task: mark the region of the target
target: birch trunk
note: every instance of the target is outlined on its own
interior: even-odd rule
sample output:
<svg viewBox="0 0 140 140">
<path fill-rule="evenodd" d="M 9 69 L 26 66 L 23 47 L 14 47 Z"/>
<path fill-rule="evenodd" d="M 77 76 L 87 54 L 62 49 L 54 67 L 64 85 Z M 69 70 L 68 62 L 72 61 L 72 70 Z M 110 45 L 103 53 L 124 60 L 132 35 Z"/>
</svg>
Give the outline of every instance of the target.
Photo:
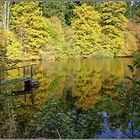
<svg viewBox="0 0 140 140">
<path fill-rule="evenodd" d="M 6 31 L 6 8 L 7 2 L 5 2 L 4 5 L 4 21 L 3 22 L 4 28 Z"/>
<path fill-rule="evenodd" d="M 10 10 L 10 1 L 8 1 L 7 4 L 7 30 L 9 30 L 9 22 Z"/>
<path fill-rule="evenodd" d="M 5 1 L 4 6 L 4 13 L 3 11 L 4 15 L 3 17 L 4 17 L 3 21 L 3 25 L 5 30 L 9 30 L 9 22 L 10 8 L 10 1 Z"/>
</svg>

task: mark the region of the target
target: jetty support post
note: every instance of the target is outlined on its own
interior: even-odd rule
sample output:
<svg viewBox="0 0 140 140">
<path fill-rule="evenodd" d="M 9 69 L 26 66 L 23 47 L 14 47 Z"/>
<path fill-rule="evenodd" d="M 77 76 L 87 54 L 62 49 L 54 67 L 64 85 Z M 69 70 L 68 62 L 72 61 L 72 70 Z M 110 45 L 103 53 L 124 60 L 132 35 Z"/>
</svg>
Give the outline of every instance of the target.
<svg viewBox="0 0 140 140">
<path fill-rule="evenodd" d="M 31 80 L 32 80 L 34 72 L 33 69 L 33 65 L 31 65 L 30 68 L 30 72 Z"/>
<path fill-rule="evenodd" d="M 23 77 L 27 76 L 26 75 L 26 69 L 27 68 L 23 67 Z"/>
</svg>

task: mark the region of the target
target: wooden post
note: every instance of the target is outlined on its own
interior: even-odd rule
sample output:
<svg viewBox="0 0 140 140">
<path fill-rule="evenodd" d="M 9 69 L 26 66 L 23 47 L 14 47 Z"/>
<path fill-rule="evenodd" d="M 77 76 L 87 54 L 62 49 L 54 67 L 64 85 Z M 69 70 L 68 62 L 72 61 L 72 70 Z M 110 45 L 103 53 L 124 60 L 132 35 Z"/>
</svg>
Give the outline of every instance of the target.
<svg viewBox="0 0 140 140">
<path fill-rule="evenodd" d="M 1 84 L 4 77 L 4 70 L 2 69 L 0 69 L 0 92 L 1 94 L 2 90 Z"/>
<path fill-rule="evenodd" d="M 25 81 L 24 84 L 24 91 L 26 92 L 27 91 L 31 91 L 31 80 L 27 80 L 29 81 Z"/>
<path fill-rule="evenodd" d="M 30 69 L 31 80 L 33 77 L 33 66 L 31 64 Z"/>
<path fill-rule="evenodd" d="M 2 92 L 1 89 L 2 76 L 2 71 L 0 69 L 0 94 Z"/>
<path fill-rule="evenodd" d="M 23 68 L 23 77 L 27 76 L 26 75 L 26 70 L 24 66 Z"/>
<path fill-rule="evenodd" d="M 1 85 L 2 77 L 2 72 L 0 68 L 0 83 Z"/>
<path fill-rule="evenodd" d="M 24 96 L 25 102 L 26 104 L 26 93 Z"/>
<path fill-rule="evenodd" d="M 33 104 L 34 106 L 34 95 L 32 90 L 31 95 L 32 106 Z"/>
</svg>

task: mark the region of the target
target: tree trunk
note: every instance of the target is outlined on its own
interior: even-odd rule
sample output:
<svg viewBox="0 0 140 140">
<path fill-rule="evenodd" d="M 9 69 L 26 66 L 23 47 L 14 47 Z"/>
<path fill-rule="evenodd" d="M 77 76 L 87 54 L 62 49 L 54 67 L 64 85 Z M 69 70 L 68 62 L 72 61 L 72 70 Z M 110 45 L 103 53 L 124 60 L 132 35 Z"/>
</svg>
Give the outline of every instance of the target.
<svg viewBox="0 0 140 140">
<path fill-rule="evenodd" d="M 10 1 L 6 1 L 4 4 L 4 10 L 3 14 L 4 12 L 3 25 L 5 30 L 9 30 L 9 22 L 10 8 Z"/>
</svg>

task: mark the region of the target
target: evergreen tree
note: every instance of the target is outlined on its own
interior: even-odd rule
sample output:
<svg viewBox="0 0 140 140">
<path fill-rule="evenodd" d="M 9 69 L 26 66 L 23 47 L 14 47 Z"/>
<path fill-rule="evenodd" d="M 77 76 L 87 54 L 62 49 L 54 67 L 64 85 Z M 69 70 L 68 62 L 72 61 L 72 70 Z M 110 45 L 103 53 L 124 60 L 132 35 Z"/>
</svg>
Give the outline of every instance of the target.
<svg viewBox="0 0 140 140">
<path fill-rule="evenodd" d="M 75 18 L 72 23 L 72 26 L 74 30 L 76 39 L 75 44 L 75 49 L 77 53 L 78 57 L 84 57 L 93 56 L 98 48 L 99 46 L 101 32 L 101 28 L 99 24 L 100 14 L 98 12 L 94 11 L 94 8 L 85 4 L 81 5 L 83 6 L 76 7 L 75 11 L 74 9 L 75 14 Z"/>
<path fill-rule="evenodd" d="M 127 2 L 127 6 L 126 17 L 129 19 L 133 18 L 134 20 L 136 17 L 136 22 L 138 22 L 139 24 L 140 20 L 140 2 L 138 1 L 134 1 L 130 0 L 132 1 Z"/>
<path fill-rule="evenodd" d="M 71 25 L 71 21 L 74 16 L 74 14 L 73 10 L 77 4 L 76 2 L 47 2 L 43 3 L 45 2 L 40 2 L 39 5 L 41 8 L 43 12 L 43 16 L 47 17 L 45 18 L 51 18 L 49 17 L 55 16 L 59 18 L 64 26 L 69 25 Z"/>
<path fill-rule="evenodd" d="M 45 2 L 40 2 L 40 6 L 43 12 L 43 16 L 46 16 L 44 17 L 49 18 L 53 16 L 57 16 L 62 22 L 64 25 L 66 23 L 65 18 L 65 16 L 66 6 L 64 2 L 47 2 L 43 3 Z"/>
<path fill-rule="evenodd" d="M 136 16 L 138 17 L 137 22 L 138 23 L 140 23 L 140 2 L 137 3 L 136 12 Z"/>
</svg>

